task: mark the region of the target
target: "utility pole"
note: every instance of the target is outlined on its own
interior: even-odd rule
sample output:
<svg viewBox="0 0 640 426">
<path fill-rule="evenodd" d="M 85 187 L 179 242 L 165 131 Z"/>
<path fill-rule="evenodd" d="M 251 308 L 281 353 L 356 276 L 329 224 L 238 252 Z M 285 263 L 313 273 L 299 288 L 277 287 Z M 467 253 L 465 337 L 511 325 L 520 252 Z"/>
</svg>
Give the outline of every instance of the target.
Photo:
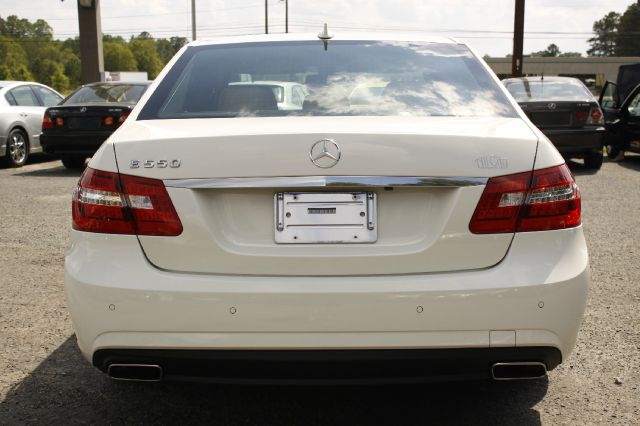
<svg viewBox="0 0 640 426">
<path fill-rule="evenodd" d="M 192 41 L 196 41 L 196 7 L 195 0 L 191 0 L 191 11 L 192 37 Z"/>
<path fill-rule="evenodd" d="M 268 0 L 265 0 L 265 34 L 267 34 L 269 33 L 268 28 Z"/>
<path fill-rule="evenodd" d="M 103 49 L 100 12 L 100 0 L 78 0 L 79 39 L 81 64 L 81 80 L 83 84 L 90 83 L 101 80 L 101 74 L 104 73 Z"/>
<path fill-rule="evenodd" d="M 289 12 L 288 5 L 288 0 L 285 0 L 285 33 L 287 33 L 289 32 L 289 28 L 288 23 L 289 19 L 288 12 Z"/>
<path fill-rule="evenodd" d="M 524 29 L 525 7 L 525 0 L 515 0 L 514 36 L 512 62 L 512 77 L 521 77 L 523 74 L 523 47 Z"/>
</svg>

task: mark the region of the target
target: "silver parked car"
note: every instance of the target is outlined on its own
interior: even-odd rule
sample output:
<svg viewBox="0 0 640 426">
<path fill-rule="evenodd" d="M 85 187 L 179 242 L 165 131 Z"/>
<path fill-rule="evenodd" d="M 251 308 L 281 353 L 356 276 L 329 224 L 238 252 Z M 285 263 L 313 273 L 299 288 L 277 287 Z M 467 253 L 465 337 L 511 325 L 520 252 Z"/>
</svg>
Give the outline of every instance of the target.
<svg viewBox="0 0 640 426">
<path fill-rule="evenodd" d="M 18 81 L 0 81 L 0 164 L 13 167 L 20 167 L 25 164 L 30 153 L 43 152 L 39 142 L 44 111 L 48 107 L 56 105 L 64 98 L 59 93 L 47 86 L 38 83 Z"/>
</svg>

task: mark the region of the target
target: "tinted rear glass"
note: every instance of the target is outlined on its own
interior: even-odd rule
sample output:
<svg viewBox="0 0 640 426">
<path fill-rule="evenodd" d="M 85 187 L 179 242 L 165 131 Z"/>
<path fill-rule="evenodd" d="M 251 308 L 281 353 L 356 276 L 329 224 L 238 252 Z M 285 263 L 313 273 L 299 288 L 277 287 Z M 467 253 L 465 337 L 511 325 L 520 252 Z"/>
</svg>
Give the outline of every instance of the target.
<svg viewBox="0 0 640 426">
<path fill-rule="evenodd" d="M 514 98 L 519 102 L 541 101 L 554 100 L 579 101 L 591 101 L 593 97 L 591 94 L 581 83 L 572 81 L 536 81 L 515 80 L 511 81 L 506 81 L 505 85 Z"/>
<path fill-rule="evenodd" d="M 252 43 L 189 47 L 161 83 L 142 110 L 139 119 L 156 119 L 210 117 L 308 115 L 465 116 L 515 116 L 514 110 L 487 71 L 465 46 L 452 44 L 369 41 L 330 41 L 326 50 L 320 40 L 305 42 Z M 305 95 L 302 104 L 285 99 L 294 92 L 286 89 L 293 82 L 303 89 L 296 93 Z"/>
<path fill-rule="evenodd" d="M 61 104 L 105 103 L 121 103 L 136 104 L 148 86 L 142 85 L 121 84 L 123 85 L 104 84 L 106 85 L 95 85 L 82 87 L 65 99 Z"/>
</svg>

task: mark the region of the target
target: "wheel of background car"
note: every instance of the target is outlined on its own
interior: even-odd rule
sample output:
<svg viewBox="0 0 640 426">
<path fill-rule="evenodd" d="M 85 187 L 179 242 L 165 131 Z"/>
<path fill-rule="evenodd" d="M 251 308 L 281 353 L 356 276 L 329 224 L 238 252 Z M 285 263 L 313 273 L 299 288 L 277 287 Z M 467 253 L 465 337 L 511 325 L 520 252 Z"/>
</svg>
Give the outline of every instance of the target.
<svg viewBox="0 0 640 426">
<path fill-rule="evenodd" d="M 607 153 L 607 157 L 612 160 L 616 159 L 620 156 L 621 152 L 620 148 L 616 145 L 607 145 L 605 146 Z"/>
<path fill-rule="evenodd" d="M 12 167 L 22 167 L 26 162 L 29 155 L 29 143 L 25 132 L 20 129 L 14 129 L 8 134 L 6 145 L 6 156 L 2 159 L 5 165 Z"/>
<path fill-rule="evenodd" d="M 584 165 L 586 169 L 597 170 L 601 168 L 603 161 L 603 153 L 601 149 L 596 151 L 590 151 L 585 154 L 584 161 Z"/>
<path fill-rule="evenodd" d="M 80 156 L 63 156 L 61 159 L 63 164 L 65 168 L 74 170 L 77 169 L 84 169 L 86 161 L 86 157 Z"/>
</svg>

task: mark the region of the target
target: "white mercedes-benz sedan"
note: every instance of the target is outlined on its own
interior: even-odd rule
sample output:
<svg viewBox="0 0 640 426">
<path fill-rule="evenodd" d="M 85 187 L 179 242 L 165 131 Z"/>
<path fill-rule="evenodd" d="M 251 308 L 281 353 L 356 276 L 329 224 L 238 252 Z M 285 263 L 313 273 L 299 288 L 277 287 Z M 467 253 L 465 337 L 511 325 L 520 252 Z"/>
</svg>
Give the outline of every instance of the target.
<svg viewBox="0 0 640 426">
<path fill-rule="evenodd" d="M 92 158 L 73 195 L 73 228 L 66 263 L 66 292 L 79 347 L 88 360 L 112 378 L 132 380 L 191 379 L 217 381 L 350 382 L 474 378 L 540 378 L 568 357 L 574 345 L 585 307 L 589 276 L 588 257 L 581 222 L 581 197 L 571 172 L 549 140 L 533 126 L 484 62 L 463 43 L 442 37 L 363 34 L 252 36 L 191 43 L 178 53 L 152 85 L 128 118 Z M 304 84 L 298 109 L 280 109 L 274 89 L 258 84 L 236 84 L 262 81 Z"/>
</svg>

